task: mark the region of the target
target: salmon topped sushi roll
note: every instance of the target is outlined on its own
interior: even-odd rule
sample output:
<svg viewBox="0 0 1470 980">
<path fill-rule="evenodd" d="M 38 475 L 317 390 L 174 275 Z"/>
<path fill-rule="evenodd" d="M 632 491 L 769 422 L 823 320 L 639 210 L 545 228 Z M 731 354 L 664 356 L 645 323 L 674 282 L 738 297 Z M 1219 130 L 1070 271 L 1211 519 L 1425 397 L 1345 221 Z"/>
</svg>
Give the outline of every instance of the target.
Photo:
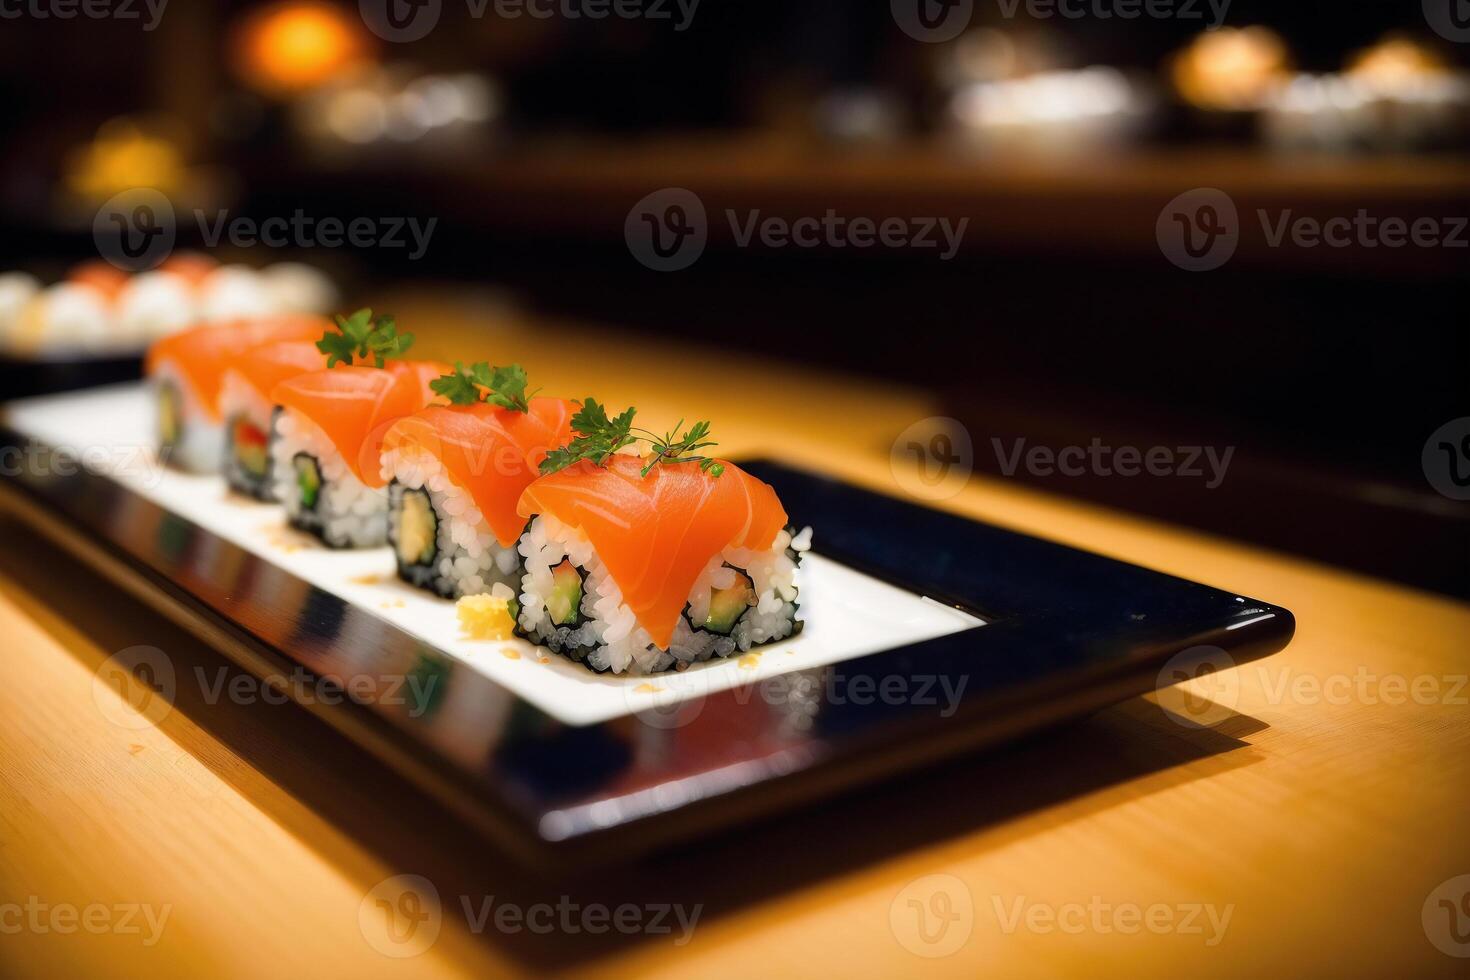
<svg viewBox="0 0 1470 980">
<path fill-rule="evenodd" d="M 695 455 L 709 426 L 700 422 L 683 437 L 654 438 L 651 456 L 626 455 L 621 450 L 632 443 L 631 412 L 611 421 L 591 398 L 573 422 L 579 438 L 542 465 L 551 472 L 530 485 L 521 497 L 517 513 L 532 520 L 519 546 L 526 565 L 519 598 L 518 631 L 528 639 L 599 671 L 648 673 L 728 656 L 799 632 L 797 570 L 811 532 L 795 533 L 773 488 L 730 463 Z"/>
<path fill-rule="evenodd" d="M 317 317 L 281 316 L 197 326 L 166 337 L 149 348 L 144 370 L 155 391 L 160 452 L 168 463 L 196 473 L 216 473 L 221 467 L 224 440 L 219 401 L 225 370 L 249 349 L 274 341 L 309 340 L 320 337 L 327 323 Z"/>
<path fill-rule="evenodd" d="M 220 393 L 220 410 L 225 432 L 223 471 L 227 482 L 232 489 L 264 501 L 275 500 L 272 487 L 269 442 L 274 406 L 270 396 L 277 385 L 296 376 L 326 369 L 327 356 L 310 341 L 281 341 L 263 345 L 245 352 L 224 374 Z"/>
<path fill-rule="evenodd" d="M 276 384 L 269 395 L 275 410 L 269 447 L 272 494 L 285 508 L 290 525 L 314 534 L 333 548 L 377 547 L 387 543 L 387 495 L 380 465 L 382 438 L 394 422 L 425 407 L 434 397 L 428 381 L 448 371 L 447 366 L 433 362 L 387 361 L 411 345 L 412 335 L 398 336 L 391 318 L 372 319 L 371 311 L 363 310 L 349 318 L 337 318 L 341 333 L 327 332 L 318 344 L 333 367 L 293 376 Z M 375 365 L 352 364 L 355 357 Z"/>
<path fill-rule="evenodd" d="M 500 590 L 507 598 L 519 591 L 522 559 L 516 546 L 527 522 L 516 510 L 523 490 L 537 478 L 539 465 L 552 450 L 569 442 L 573 404 L 562 399 L 526 396 L 526 375 L 519 365 L 493 368 L 484 363 L 457 367 L 432 385 L 451 404 L 430 406 L 393 424 L 384 436 L 381 475 L 389 484 L 389 540 L 394 549 L 401 579 L 450 599 Z"/>
</svg>

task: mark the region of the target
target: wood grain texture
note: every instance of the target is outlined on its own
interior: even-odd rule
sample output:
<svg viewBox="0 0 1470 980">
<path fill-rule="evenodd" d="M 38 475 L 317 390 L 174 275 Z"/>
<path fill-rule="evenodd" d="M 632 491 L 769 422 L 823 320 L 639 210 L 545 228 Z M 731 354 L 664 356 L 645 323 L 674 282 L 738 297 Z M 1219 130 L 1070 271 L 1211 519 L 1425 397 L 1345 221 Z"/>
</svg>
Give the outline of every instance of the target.
<svg viewBox="0 0 1470 980">
<path fill-rule="evenodd" d="M 170 911 L 160 936 L 12 929 L 0 913 L 0 973 L 16 976 L 458 976 L 569 972 L 590 975 L 953 975 L 1042 976 L 1070 973 L 1457 976 L 1465 964 L 1431 945 L 1420 913 L 1433 888 L 1470 868 L 1470 656 L 1470 609 L 1448 600 L 978 477 L 942 507 L 1260 597 L 1293 609 L 1300 629 L 1285 653 L 1191 686 L 1218 706 L 1213 728 L 1188 727 L 1147 697 L 1072 725 L 627 868 L 580 880 L 536 880 L 294 705 L 210 703 L 198 684 L 181 683 L 175 707 L 155 725 L 124 727 L 140 697 L 94 678 L 109 654 L 139 643 L 164 649 L 183 678 L 235 672 L 223 659 L 9 519 L 0 524 L 0 639 L 9 682 L 0 687 L 0 904 L 144 903 Z M 651 423 L 709 416 L 729 453 L 763 452 L 823 467 L 877 489 L 897 493 L 887 451 L 898 431 L 935 411 L 922 391 L 897 391 L 699 351 L 608 340 L 566 324 L 521 321 L 492 305 L 407 297 L 383 305 L 419 334 L 424 356 L 522 360 L 537 383 L 571 395 L 595 392 L 614 407 L 634 400 Z M 692 942 L 676 946 L 670 937 L 471 932 L 461 901 L 702 905 Z M 394 874 L 422 874 L 434 882 L 446 909 L 439 938 L 422 956 L 390 960 L 367 943 L 357 921 L 367 891 Z M 1198 904 L 1230 918 L 1216 929 L 1203 908 L 1186 930 L 1121 932 L 1112 916 L 1121 905 L 1165 907 L 1177 920 Z M 934 946 L 914 942 L 915 899 L 926 912 L 961 915 Z M 1065 930 L 1025 914 L 1060 913 Z M 958 947 L 942 959 L 916 956 L 948 944 Z M 725 373 L 717 385 L 701 369 L 713 363 Z"/>
</svg>

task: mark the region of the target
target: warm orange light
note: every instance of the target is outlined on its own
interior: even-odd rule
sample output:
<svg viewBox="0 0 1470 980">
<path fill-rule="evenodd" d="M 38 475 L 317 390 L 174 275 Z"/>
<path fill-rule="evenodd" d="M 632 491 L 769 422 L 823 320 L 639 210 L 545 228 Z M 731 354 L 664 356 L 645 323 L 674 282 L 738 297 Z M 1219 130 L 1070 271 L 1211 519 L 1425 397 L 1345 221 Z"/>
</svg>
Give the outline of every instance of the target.
<svg viewBox="0 0 1470 980">
<path fill-rule="evenodd" d="M 123 117 L 109 121 L 100 128 L 94 140 L 72 151 L 65 165 L 64 182 L 69 191 L 87 200 L 99 202 L 121 191 L 137 187 L 153 187 L 167 194 L 176 192 L 184 183 L 186 175 L 181 147 L 164 129 L 154 128 L 134 119 Z"/>
<path fill-rule="evenodd" d="M 1244 28 L 1221 28 L 1201 34 L 1183 51 L 1176 55 L 1171 66 L 1171 76 L 1177 90 L 1186 101 L 1201 108 L 1228 110 L 1245 110 L 1259 108 L 1268 96 L 1287 81 L 1289 60 L 1285 44 L 1277 34 L 1265 27 L 1253 26 Z"/>
<path fill-rule="evenodd" d="M 236 60 L 240 74 L 252 87 L 274 94 L 289 94 L 320 85 L 362 61 L 367 56 L 367 46 L 360 24 L 344 9 L 329 3 L 306 1 L 279 3 L 252 14 L 240 24 L 235 40 Z"/>
<path fill-rule="evenodd" d="M 1372 46 L 1355 54 L 1349 61 L 1347 76 L 1375 85 L 1392 86 L 1428 77 L 1444 75 L 1450 70 L 1444 60 L 1427 48 L 1406 37 L 1388 36 Z"/>
</svg>

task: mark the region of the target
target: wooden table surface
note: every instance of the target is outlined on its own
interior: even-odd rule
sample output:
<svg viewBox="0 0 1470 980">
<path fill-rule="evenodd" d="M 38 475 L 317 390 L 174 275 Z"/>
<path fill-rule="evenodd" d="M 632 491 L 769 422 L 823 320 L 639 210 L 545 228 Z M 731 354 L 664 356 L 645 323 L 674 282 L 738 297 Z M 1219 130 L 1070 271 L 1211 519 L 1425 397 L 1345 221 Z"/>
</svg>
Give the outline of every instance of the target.
<svg viewBox="0 0 1470 980">
<path fill-rule="evenodd" d="M 138 643 L 163 648 L 181 673 L 215 676 L 228 662 L 9 518 L 0 518 L 0 628 L 9 683 L 0 686 L 0 973 L 18 976 L 443 976 L 570 972 L 591 975 L 1037 975 L 1126 971 L 1131 975 L 1463 975 L 1470 949 L 1470 901 L 1450 920 L 1470 873 L 1470 608 L 1450 600 L 977 477 L 944 507 L 1285 605 L 1298 616 L 1298 636 L 1282 654 L 1191 685 L 1204 700 L 1182 703 L 1174 693 L 1135 699 L 1070 726 L 617 871 L 563 880 L 534 879 L 296 705 L 215 703 L 183 683 L 174 708 L 153 725 L 129 692 L 96 675 L 107 656 Z M 507 315 L 488 298 L 430 302 L 415 296 L 392 307 L 420 336 L 424 355 L 521 359 L 537 382 L 572 396 L 595 392 L 616 406 L 635 400 L 647 418 L 710 417 L 730 454 L 759 450 L 829 468 L 855 481 L 898 493 L 887 452 L 898 431 L 936 411 L 925 394 L 624 339 Z M 700 915 L 691 936 L 474 931 L 465 914 L 492 896 L 501 904 L 676 903 Z M 375 884 L 404 873 L 433 881 L 444 907 L 439 937 L 417 956 L 393 959 L 377 951 L 358 922 Z M 729 385 L 709 384 L 708 365 L 724 368 Z M 1179 716 L 1208 718 L 1210 728 L 1180 724 Z"/>
</svg>

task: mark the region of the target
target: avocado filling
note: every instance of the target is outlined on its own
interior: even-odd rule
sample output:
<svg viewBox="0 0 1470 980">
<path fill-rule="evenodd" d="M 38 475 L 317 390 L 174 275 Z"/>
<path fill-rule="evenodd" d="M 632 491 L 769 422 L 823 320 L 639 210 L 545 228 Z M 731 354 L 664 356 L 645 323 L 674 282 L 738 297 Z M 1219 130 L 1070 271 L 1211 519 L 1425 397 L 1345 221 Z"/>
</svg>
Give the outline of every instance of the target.
<svg viewBox="0 0 1470 980">
<path fill-rule="evenodd" d="M 546 598 L 546 610 L 553 625 L 577 627 L 582 621 L 581 605 L 584 591 L 584 584 L 581 572 L 568 560 L 564 560 L 552 571 L 553 585 L 550 595 Z"/>
<path fill-rule="evenodd" d="M 735 580 L 729 587 L 712 590 L 708 615 L 700 628 L 721 635 L 729 635 L 741 617 L 751 607 L 757 604 L 758 599 L 750 579 L 737 570 L 735 574 Z"/>
<path fill-rule="evenodd" d="M 431 565 L 437 554 L 437 527 L 438 521 L 428 494 L 422 490 L 405 490 L 402 495 L 402 504 L 398 527 L 397 556 L 404 565 Z"/>
<path fill-rule="evenodd" d="M 309 454 L 299 453 L 293 457 L 293 465 L 295 472 L 297 486 L 300 494 L 300 501 L 304 509 L 314 510 L 318 502 L 322 485 L 322 475 L 317 460 Z"/>
<path fill-rule="evenodd" d="M 171 382 L 166 381 L 159 384 L 157 392 L 158 398 L 158 412 L 157 421 L 160 446 L 165 449 L 175 447 L 181 439 L 181 409 L 178 388 Z"/>
<path fill-rule="evenodd" d="M 268 443 L 268 436 L 261 428 L 251 423 L 243 416 L 236 416 L 232 421 L 230 427 L 230 439 L 235 458 L 242 471 L 259 480 L 266 477 L 269 464 Z"/>
</svg>

